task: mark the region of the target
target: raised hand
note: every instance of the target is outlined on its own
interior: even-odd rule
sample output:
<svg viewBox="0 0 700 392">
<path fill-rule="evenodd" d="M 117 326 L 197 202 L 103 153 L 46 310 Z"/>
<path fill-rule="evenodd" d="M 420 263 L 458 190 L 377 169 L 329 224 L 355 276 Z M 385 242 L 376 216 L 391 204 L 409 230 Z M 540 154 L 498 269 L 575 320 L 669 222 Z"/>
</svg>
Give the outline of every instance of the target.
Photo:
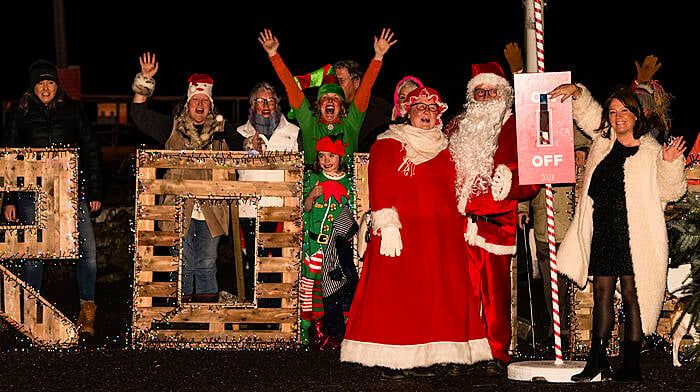
<svg viewBox="0 0 700 392">
<path fill-rule="evenodd" d="M 553 99 L 561 96 L 561 102 L 565 102 L 568 98 L 573 97 L 573 99 L 578 98 L 581 94 L 581 89 L 574 84 L 564 84 L 557 87 L 553 90 L 547 94 Z"/>
<path fill-rule="evenodd" d="M 378 60 L 382 60 L 384 55 L 386 54 L 390 47 L 394 45 L 398 41 L 394 40 L 392 41 L 394 34 L 389 28 L 383 28 L 380 38 L 374 37 L 374 46 L 375 54 L 374 59 Z"/>
<path fill-rule="evenodd" d="M 139 59 L 141 67 L 141 73 L 144 77 L 148 78 L 152 78 L 157 73 L 158 69 L 158 63 L 156 60 L 156 55 L 149 52 L 145 52 Z"/>
<path fill-rule="evenodd" d="M 640 83 L 647 82 L 651 81 L 653 76 L 658 70 L 662 64 L 658 62 L 658 58 L 653 55 L 648 55 L 644 60 L 643 64 L 640 66 L 639 62 L 635 61 L 635 65 L 637 70 L 637 75 L 635 80 Z"/>
<path fill-rule="evenodd" d="M 685 142 L 682 137 L 677 137 L 672 140 L 670 144 L 664 143 L 662 152 L 662 156 L 665 161 L 670 162 L 682 155 L 687 147 L 685 146 Z"/>
<path fill-rule="evenodd" d="M 524 70 L 522 53 L 517 43 L 516 42 L 512 42 L 507 44 L 504 50 L 504 54 L 509 65 L 510 69 L 513 74 L 521 72 Z"/>
<path fill-rule="evenodd" d="M 275 55 L 279 46 L 279 42 L 277 38 L 272 34 L 271 30 L 265 28 L 264 31 L 260 33 L 258 40 L 261 44 L 264 49 L 268 54 L 271 57 Z"/>
</svg>

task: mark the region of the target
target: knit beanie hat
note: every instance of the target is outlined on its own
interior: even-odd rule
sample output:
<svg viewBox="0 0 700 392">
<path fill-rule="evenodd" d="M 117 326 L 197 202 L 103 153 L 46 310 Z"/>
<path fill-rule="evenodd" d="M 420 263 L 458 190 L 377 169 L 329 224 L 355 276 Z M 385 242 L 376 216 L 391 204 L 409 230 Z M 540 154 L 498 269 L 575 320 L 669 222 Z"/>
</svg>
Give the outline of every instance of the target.
<svg viewBox="0 0 700 392">
<path fill-rule="evenodd" d="M 44 60 L 38 60 L 31 64 L 29 68 L 30 78 L 30 82 L 32 87 L 42 81 L 46 80 L 50 80 L 58 84 L 58 76 L 57 67 L 52 63 L 48 61 Z"/>
<path fill-rule="evenodd" d="M 187 93 L 187 103 L 194 95 L 201 94 L 206 95 L 209 99 L 213 106 L 213 98 L 212 94 L 213 86 L 213 79 L 209 76 L 205 74 L 200 74 L 194 73 L 188 80 L 189 85 Z"/>
</svg>

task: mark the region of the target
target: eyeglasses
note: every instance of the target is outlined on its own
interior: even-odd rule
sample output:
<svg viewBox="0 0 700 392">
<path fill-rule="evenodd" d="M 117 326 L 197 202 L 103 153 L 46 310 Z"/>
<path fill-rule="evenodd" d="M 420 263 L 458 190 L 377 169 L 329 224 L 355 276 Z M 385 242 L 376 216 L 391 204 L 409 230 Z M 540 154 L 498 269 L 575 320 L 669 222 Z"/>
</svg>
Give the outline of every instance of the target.
<svg viewBox="0 0 700 392">
<path fill-rule="evenodd" d="M 440 107 L 436 104 L 415 103 L 409 106 L 412 108 L 414 108 L 419 111 L 423 111 L 428 110 L 431 112 L 437 112 L 439 108 Z"/>
<path fill-rule="evenodd" d="M 488 94 L 489 96 L 494 97 L 498 96 L 499 94 L 497 89 L 486 89 L 476 88 L 474 91 L 475 95 L 479 97 L 484 97 Z"/>
<path fill-rule="evenodd" d="M 272 106 L 276 104 L 276 98 L 255 98 L 254 100 L 255 104 L 259 105 L 260 106 L 268 105 Z"/>
</svg>

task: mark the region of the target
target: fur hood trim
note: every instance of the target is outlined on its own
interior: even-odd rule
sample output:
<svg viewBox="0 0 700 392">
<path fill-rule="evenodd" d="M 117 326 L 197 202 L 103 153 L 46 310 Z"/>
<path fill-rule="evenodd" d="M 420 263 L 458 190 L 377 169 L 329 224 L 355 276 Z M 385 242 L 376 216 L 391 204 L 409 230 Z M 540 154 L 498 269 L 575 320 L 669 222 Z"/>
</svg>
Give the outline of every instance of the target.
<svg viewBox="0 0 700 392">
<path fill-rule="evenodd" d="M 215 117 L 211 112 L 207 117 L 201 132 L 195 127 L 186 107 L 175 120 L 175 131 L 179 133 L 184 140 L 184 149 L 191 149 L 198 150 L 205 149 L 211 145 L 213 140 L 213 134 L 217 132 L 222 132 L 224 124 L 223 118 L 220 114 Z"/>
</svg>

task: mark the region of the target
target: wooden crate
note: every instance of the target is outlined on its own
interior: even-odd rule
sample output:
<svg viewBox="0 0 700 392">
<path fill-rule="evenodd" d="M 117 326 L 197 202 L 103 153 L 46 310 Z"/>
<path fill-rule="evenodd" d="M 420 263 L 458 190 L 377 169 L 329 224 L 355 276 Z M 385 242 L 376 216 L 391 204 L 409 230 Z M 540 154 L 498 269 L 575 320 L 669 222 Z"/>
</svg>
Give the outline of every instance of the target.
<svg viewBox="0 0 700 392">
<path fill-rule="evenodd" d="M 69 347 L 77 344 L 78 333 L 74 324 L 49 302 L 37 294 L 34 290 L 0 264 L 0 317 L 20 332 L 32 340 L 34 344 L 45 348 Z"/>
<path fill-rule="evenodd" d="M 77 150 L 65 148 L 47 149 L 15 149 L 0 150 L 0 159 L 4 168 L 0 176 L 0 188 L 6 192 L 34 192 L 36 203 L 34 224 L 9 224 L 0 225 L 0 259 L 13 259 L 30 258 L 35 259 L 78 258 L 78 233 L 77 228 L 78 194 L 78 169 Z"/>
<path fill-rule="evenodd" d="M 303 161 L 301 154 L 275 153 L 253 156 L 239 152 L 138 150 L 135 219 L 134 299 L 132 325 L 132 345 L 136 347 L 154 347 L 259 348 L 286 347 L 296 344 L 298 336 L 298 309 L 297 296 L 301 249 L 301 188 Z M 262 196 L 275 196 L 284 198 L 283 207 L 258 207 L 258 222 L 283 222 L 283 233 L 256 233 L 259 246 L 282 248 L 282 257 L 261 257 L 256 254 L 256 282 L 258 273 L 276 273 L 281 275 L 281 283 L 257 283 L 253 303 L 224 304 L 220 303 L 183 304 L 180 300 L 181 294 L 180 279 L 176 282 L 156 282 L 153 278 L 155 272 L 181 273 L 180 258 L 154 255 L 154 246 L 178 246 L 182 235 L 182 202 L 189 198 L 216 200 L 223 203 L 233 200 L 255 200 Z M 285 170 L 285 182 L 271 182 L 235 181 L 236 169 L 255 170 Z M 212 181 L 157 179 L 157 172 L 161 169 L 211 170 Z M 178 230 L 172 232 L 156 230 L 156 221 L 178 222 Z M 278 298 L 280 306 L 276 308 L 257 307 L 259 298 Z M 176 205 L 160 205 L 161 195 L 177 195 Z M 165 306 L 153 300 L 169 299 L 175 304 Z"/>
</svg>

